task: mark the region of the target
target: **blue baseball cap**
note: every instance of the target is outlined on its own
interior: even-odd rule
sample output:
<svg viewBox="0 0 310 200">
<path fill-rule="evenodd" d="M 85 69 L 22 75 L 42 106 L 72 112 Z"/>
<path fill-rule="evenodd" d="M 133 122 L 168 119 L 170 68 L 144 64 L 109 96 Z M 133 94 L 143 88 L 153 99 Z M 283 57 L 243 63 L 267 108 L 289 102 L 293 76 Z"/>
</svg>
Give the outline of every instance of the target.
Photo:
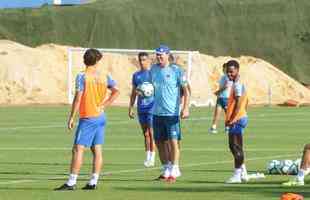
<svg viewBox="0 0 310 200">
<path fill-rule="evenodd" d="M 168 46 L 164 45 L 160 45 L 159 47 L 155 49 L 156 54 L 169 54 L 170 52 L 170 48 Z"/>
</svg>

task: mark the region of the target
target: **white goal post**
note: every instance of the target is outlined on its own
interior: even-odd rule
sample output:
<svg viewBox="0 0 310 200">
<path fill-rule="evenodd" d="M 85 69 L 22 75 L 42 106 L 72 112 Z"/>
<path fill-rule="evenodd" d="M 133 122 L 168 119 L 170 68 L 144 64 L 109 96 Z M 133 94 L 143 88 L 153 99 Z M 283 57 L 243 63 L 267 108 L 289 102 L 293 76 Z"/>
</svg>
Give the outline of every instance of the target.
<svg viewBox="0 0 310 200">
<path fill-rule="evenodd" d="M 74 96 L 74 81 L 75 76 L 81 69 L 84 65 L 82 61 L 83 55 L 88 48 L 74 48 L 70 47 L 68 50 L 68 66 L 67 81 L 68 103 L 71 104 L 73 100 Z M 110 56 L 117 55 L 119 59 L 123 59 L 120 57 L 124 56 L 128 58 L 131 57 L 131 59 L 137 59 L 138 52 L 146 52 L 150 54 L 155 56 L 155 50 L 135 49 L 112 49 L 98 48 L 99 51 L 102 52 L 104 57 L 109 55 Z M 188 81 L 191 83 L 191 77 L 193 66 L 193 56 L 200 53 L 197 51 L 184 51 L 172 50 L 171 52 L 174 57 L 178 57 L 182 60 L 184 65 L 182 66 L 185 70 Z M 124 68 L 115 67 L 114 64 L 116 65 L 118 62 L 114 60 L 107 64 L 107 66 L 112 65 L 114 66 L 110 66 L 116 69 L 113 72 L 113 78 L 117 77 L 119 72 L 116 70 L 123 71 Z M 131 88 L 130 81 L 123 79 L 130 79 L 132 74 L 132 70 L 127 72 L 128 76 L 125 78 L 120 78 L 121 82 L 120 84 L 129 84 L 128 88 Z M 128 105 L 129 97 L 121 99 L 117 104 Z M 126 92 L 123 93 L 130 92 L 130 89 L 126 89 Z M 125 67 L 127 66 L 122 66 Z"/>
</svg>

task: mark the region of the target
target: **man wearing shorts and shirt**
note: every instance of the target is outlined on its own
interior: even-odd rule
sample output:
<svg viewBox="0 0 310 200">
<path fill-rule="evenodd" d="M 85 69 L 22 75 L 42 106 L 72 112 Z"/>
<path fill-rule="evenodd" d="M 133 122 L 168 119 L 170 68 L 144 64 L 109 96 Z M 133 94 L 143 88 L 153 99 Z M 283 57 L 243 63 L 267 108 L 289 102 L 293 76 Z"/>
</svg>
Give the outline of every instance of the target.
<svg viewBox="0 0 310 200">
<path fill-rule="evenodd" d="M 117 97 L 119 94 L 115 81 L 108 75 L 102 71 L 100 71 L 100 62 L 102 59 L 102 55 L 97 49 L 88 49 L 83 56 L 86 67 L 85 71 L 78 74 L 76 78 L 76 91 L 72 106 L 72 107 L 68 122 L 68 129 L 72 130 L 74 126 L 74 118 L 79 110 L 79 123 L 75 135 L 74 144 L 72 150 L 72 158 L 70 171 L 70 175 L 67 182 L 54 190 L 72 190 L 76 189 L 77 178 L 82 164 L 84 149 L 89 148 L 91 149 L 93 156 L 93 160 L 92 175 L 90 181 L 81 189 L 90 190 L 96 189 L 102 165 L 102 151 L 101 147 L 104 142 L 104 131 L 106 123 L 106 119 L 104 111 Z M 112 91 L 108 97 L 108 90 Z"/>
<path fill-rule="evenodd" d="M 229 139 L 229 147 L 234 159 L 234 173 L 232 177 L 225 182 L 227 183 L 239 183 L 248 181 L 247 171 L 245 165 L 244 161 L 243 138 L 244 130 L 248 123 L 247 109 L 248 103 L 248 97 L 245 85 L 241 83 L 239 75 L 239 64 L 236 60 L 231 60 L 227 62 L 227 76 L 233 83 L 230 96 L 228 101 L 225 124 L 229 127 L 229 131 L 228 135 Z"/>
<path fill-rule="evenodd" d="M 154 137 L 159 152 L 159 156 L 163 167 L 163 172 L 158 179 L 163 179 L 171 182 L 175 182 L 176 178 L 181 175 L 179 167 L 179 157 L 180 159 L 179 143 L 181 139 L 180 118 L 187 118 L 189 115 L 189 109 L 188 105 L 189 99 L 189 94 L 186 77 L 180 67 L 175 64 L 171 64 L 169 61 L 170 48 L 164 45 L 162 45 L 155 50 L 158 63 L 153 65 L 151 68 L 151 75 L 152 83 L 154 86 L 154 97 L 153 120 Z M 180 113 L 180 92 L 182 88 L 184 99 L 182 108 Z"/>
<path fill-rule="evenodd" d="M 132 89 L 130 97 L 129 110 L 129 117 L 133 119 L 135 115 L 134 110 L 134 106 L 136 99 L 137 95 L 138 95 L 137 106 L 138 117 L 141 128 L 143 132 L 145 145 L 146 157 L 144 164 L 145 167 L 153 167 L 155 164 L 155 145 L 153 137 L 153 131 L 152 126 L 153 120 L 152 109 L 153 111 L 154 98 L 153 96 L 149 97 L 144 97 L 137 94 L 136 90 L 142 83 L 147 82 L 151 82 L 150 69 L 149 71 L 150 63 L 149 55 L 145 52 L 140 52 L 138 55 L 139 64 L 140 66 L 140 70 L 134 73 L 132 77 Z"/>
</svg>

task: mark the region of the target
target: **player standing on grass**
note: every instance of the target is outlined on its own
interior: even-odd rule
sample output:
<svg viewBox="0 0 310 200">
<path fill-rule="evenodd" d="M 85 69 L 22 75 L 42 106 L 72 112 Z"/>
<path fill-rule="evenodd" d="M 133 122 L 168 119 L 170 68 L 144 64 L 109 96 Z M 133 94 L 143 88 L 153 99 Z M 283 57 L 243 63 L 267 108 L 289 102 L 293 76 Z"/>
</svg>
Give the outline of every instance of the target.
<svg viewBox="0 0 310 200">
<path fill-rule="evenodd" d="M 293 180 L 283 183 L 284 186 L 303 186 L 304 184 L 304 180 L 305 176 L 307 176 L 310 172 L 310 144 L 306 144 L 304 147 L 304 151 L 303 152 L 301 165 L 297 175 Z"/>
<path fill-rule="evenodd" d="M 231 60 L 227 62 L 227 76 L 233 83 L 230 96 L 228 102 L 225 125 L 229 127 L 229 134 L 228 132 L 229 140 L 229 147 L 232 154 L 233 154 L 235 171 L 233 175 L 230 179 L 225 182 L 227 183 L 240 183 L 248 180 L 246 168 L 244 162 L 243 139 L 243 133 L 246 126 L 247 126 L 248 120 L 247 114 L 248 98 L 246 90 L 244 84 L 241 83 L 239 77 L 239 64 L 236 60 Z"/>
<path fill-rule="evenodd" d="M 72 151 L 72 158 L 69 178 L 67 182 L 54 190 L 74 190 L 76 187 L 77 178 L 83 161 L 83 155 L 85 148 L 90 148 L 93 155 L 93 159 L 92 176 L 90 181 L 82 188 L 88 190 L 96 189 L 102 165 L 102 151 L 101 147 L 104 141 L 104 131 L 106 123 L 106 118 L 104 112 L 105 108 L 109 106 L 117 97 L 120 93 L 116 87 L 116 82 L 108 75 L 102 71 L 100 71 L 100 62 L 102 59 L 102 55 L 97 49 L 88 49 L 84 55 L 84 63 L 87 69 L 83 72 L 78 74 L 76 78 L 76 91 L 71 111 L 68 122 L 68 126 L 69 130 L 72 130 L 74 126 L 74 118 L 79 110 L 79 123 L 75 135 L 74 143 Z M 111 91 L 110 95 L 107 99 L 108 89 Z"/>
<path fill-rule="evenodd" d="M 227 70 L 226 63 L 224 63 L 223 66 L 223 72 L 224 74 L 219 81 L 219 88 L 215 93 L 215 94 L 217 97 L 216 105 L 214 110 L 214 114 L 211 128 L 209 130 L 211 134 L 216 134 L 217 132 L 217 123 L 218 123 L 221 112 L 221 109 L 224 110 L 224 111 L 226 115 L 227 105 L 228 99 L 230 94 L 231 88 L 233 82 L 230 80 L 229 79 L 227 75 Z M 228 127 L 225 127 L 225 132 L 229 131 L 228 130 Z"/>
<path fill-rule="evenodd" d="M 139 122 L 144 135 L 145 147 L 146 155 L 146 159 L 144 162 L 144 167 L 151 167 L 155 165 L 155 145 L 153 137 L 153 132 L 152 128 L 153 118 L 152 113 L 154 101 L 154 97 L 146 97 L 138 96 L 137 106 L 138 116 Z M 138 54 L 140 70 L 133 74 L 132 79 L 132 89 L 130 97 L 129 112 L 129 117 L 133 119 L 135 115 L 134 110 L 134 106 L 136 99 L 137 94 L 136 89 L 138 86 L 144 82 L 151 82 L 151 78 L 149 68 L 150 64 L 150 60 L 148 54 L 144 52 Z"/>
<path fill-rule="evenodd" d="M 155 50 L 158 63 L 151 67 L 151 75 L 152 83 L 154 86 L 154 100 L 153 121 L 154 137 L 158 149 L 161 162 L 163 166 L 163 173 L 158 179 L 164 179 L 173 182 L 181 175 L 179 167 L 180 152 L 179 147 L 179 143 L 181 139 L 180 118 L 187 118 L 189 115 L 189 109 L 188 105 L 189 99 L 189 95 L 186 78 L 183 72 L 179 66 L 170 63 L 169 60 L 170 48 L 164 45 L 162 45 Z M 180 113 L 180 93 L 181 88 L 184 96 L 184 100 L 182 108 Z"/>
</svg>

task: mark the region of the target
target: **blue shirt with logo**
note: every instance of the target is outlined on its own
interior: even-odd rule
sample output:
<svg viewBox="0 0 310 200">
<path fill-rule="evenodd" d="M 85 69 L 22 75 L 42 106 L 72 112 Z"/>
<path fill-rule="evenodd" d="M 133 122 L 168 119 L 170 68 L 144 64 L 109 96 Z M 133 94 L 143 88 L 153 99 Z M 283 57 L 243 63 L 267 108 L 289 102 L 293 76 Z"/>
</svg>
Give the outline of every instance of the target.
<svg viewBox="0 0 310 200">
<path fill-rule="evenodd" d="M 138 113 L 152 113 L 152 111 L 154 103 L 154 98 L 153 96 L 149 97 L 146 97 L 138 96 L 137 107 Z M 138 86 L 144 82 L 151 82 L 151 79 L 150 70 L 142 70 L 135 72 L 132 77 L 132 85 L 137 88 Z"/>
<path fill-rule="evenodd" d="M 180 67 L 174 64 L 170 64 L 169 66 L 163 67 L 157 64 L 153 64 L 150 71 L 151 73 L 151 79 L 154 86 L 154 105 L 153 114 L 159 116 L 180 116 L 180 95 L 181 87 L 186 85 L 187 81 L 183 71 Z"/>
</svg>

